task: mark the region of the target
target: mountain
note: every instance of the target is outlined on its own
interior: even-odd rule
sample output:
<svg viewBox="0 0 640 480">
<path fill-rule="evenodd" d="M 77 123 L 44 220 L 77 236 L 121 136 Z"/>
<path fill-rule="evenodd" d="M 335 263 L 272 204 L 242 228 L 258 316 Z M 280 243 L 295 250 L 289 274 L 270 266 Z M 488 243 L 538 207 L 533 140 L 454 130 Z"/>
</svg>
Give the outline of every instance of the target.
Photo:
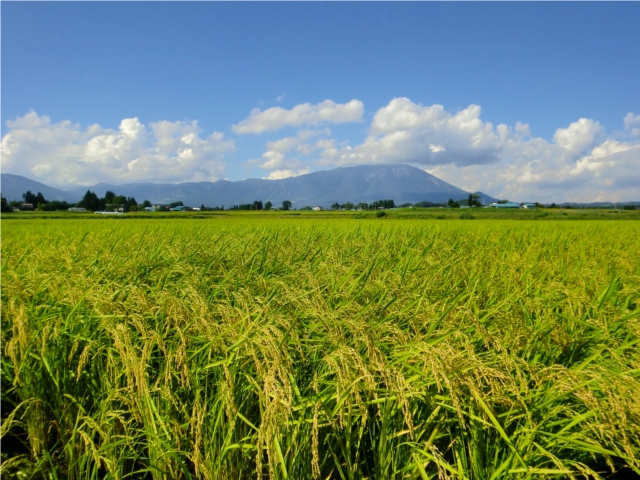
<svg viewBox="0 0 640 480">
<path fill-rule="evenodd" d="M 227 206 L 250 203 L 256 200 L 270 201 L 277 207 L 284 200 L 290 200 L 295 208 L 317 205 L 327 207 L 334 203 L 357 202 L 371 202 L 382 199 L 393 199 L 396 204 L 411 203 L 422 201 L 445 202 L 450 198 L 456 200 L 468 197 L 467 192 L 441 180 L 420 169 L 406 165 L 365 165 L 361 166 L 337 168 L 279 180 L 249 179 L 240 181 L 194 182 L 171 184 L 136 183 L 120 185 L 100 184 L 88 188 L 102 197 L 108 189 L 119 195 L 134 196 L 138 202 L 147 199 L 154 203 L 168 203 L 180 201 L 189 206 Z M 85 193 L 88 187 L 81 187 L 72 190 L 80 195 Z"/>
<path fill-rule="evenodd" d="M 0 182 L 1 186 L 1 194 L 9 201 L 23 201 L 22 194 L 30 190 L 34 194 L 41 192 L 47 201 L 65 201 L 71 203 L 75 203 L 80 201 L 83 196 L 49 186 L 22 176 L 10 174 L 2 173 Z"/>
<path fill-rule="evenodd" d="M 285 200 L 291 201 L 294 208 L 317 205 L 327 207 L 335 203 L 357 202 L 371 202 L 382 199 L 393 199 L 397 205 L 422 201 L 445 202 L 450 198 L 454 200 L 466 199 L 470 193 L 441 180 L 418 168 L 406 165 L 365 165 L 361 166 L 337 168 L 279 180 L 251 179 L 233 182 L 225 180 L 214 182 L 192 182 L 176 184 L 135 183 L 119 185 L 101 183 L 92 187 L 76 187 L 71 189 L 77 202 L 88 189 L 103 197 L 107 190 L 129 197 L 134 197 L 139 202 L 148 200 L 155 204 L 165 204 L 180 201 L 189 206 L 227 206 L 251 203 L 256 200 L 271 201 L 277 207 Z M 51 188 L 35 182 L 28 186 L 21 185 L 17 194 L 19 198 L 26 189 L 42 192 L 49 199 L 44 187 Z M 492 197 L 479 193 L 487 204 L 496 201 Z M 2 177 L 3 195 L 5 187 L 5 173 Z M 25 178 L 10 174 L 12 178 Z"/>
</svg>

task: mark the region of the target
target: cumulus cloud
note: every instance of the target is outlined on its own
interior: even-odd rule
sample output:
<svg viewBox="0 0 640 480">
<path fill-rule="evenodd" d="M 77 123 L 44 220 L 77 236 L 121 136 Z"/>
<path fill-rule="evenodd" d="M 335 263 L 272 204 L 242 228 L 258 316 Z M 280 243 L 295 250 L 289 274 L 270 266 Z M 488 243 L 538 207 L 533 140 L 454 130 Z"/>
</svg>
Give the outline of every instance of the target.
<svg viewBox="0 0 640 480">
<path fill-rule="evenodd" d="M 498 161 L 501 147 L 501 142 L 491 123 L 480 120 L 481 107 L 477 105 L 471 105 L 456 113 L 447 112 L 442 105 L 423 106 L 412 102 L 407 98 L 396 98 L 377 111 L 373 118 L 368 137 L 359 145 L 355 147 L 348 146 L 326 151 L 324 157 L 324 163 L 337 165 L 379 163 L 410 163 L 426 165 L 432 165 L 452 163 L 458 165 L 486 164 Z"/>
<path fill-rule="evenodd" d="M 260 168 L 268 170 L 273 170 L 277 169 L 284 172 L 294 172 L 290 169 L 301 168 L 305 163 L 296 156 L 308 156 L 316 150 L 328 145 L 321 140 L 317 142 L 310 142 L 311 138 L 321 135 L 328 135 L 332 132 L 328 129 L 313 130 L 305 129 L 298 132 L 295 137 L 286 137 L 275 141 L 267 142 L 266 146 L 267 150 L 262 155 L 262 159 L 250 160 L 249 164 L 257 164 Z M 290 156 L 294 153 L 295 157 Z"/>
<path fill-rule="evenodd" d="M 330 100 L 326 100 L 315 105 L 309 103 L 299 104 L 289 110 L 278 107 L 273 107 L 262 111 L 258 109 L 253 109 L 248 117 L 232 127 L 233 131 L 238 134 L 261 133 L 268 131 L 275 131 L 287 126 L 299 127 L 305 125 L 316 125 L 323 122 L 327 122 L 336 124 L 361 121 L 364 110 L 364 106 L 361 101 L 354 99 L 345 104 L 339 104 Z"/>
<path fill-rule="evenodd" d="M 310 173 L 310 168 L 308 167 L 303 169 L 297 170 L 290 169 L 276 170 L 270 173 L 267 179 L 272 180 L 277 180 L 292 177 L 298 176 Z"/>
<path fill-rule="evenodd" d="M 582 118 L 577 121 L 570 124 L 568 128 L 558 128 L 554 136 L 554 142 L 568 151 L 573 154 L 585 152 L 588 148 L 593 147 L 604 132 L 603 128 L 595 121 L 590 119 Z"/>
<path fill-rule="evenodd" d="M 636 115 L 630 112 L 625 116 L 624 121 L 625 129 L 629 131 L 634 137 L 640 137 L 640 114 Z"/>
<path fill-rule="evenodd" d="M 442 179 L 470 191 L 482 190 L 495 196 L 517 200 L 550 201 L 596 201 L 600 199 L 627 200 L 640 198 L 640 179 L 635 172 L 640 172 L 640 142 L 632 138 L 640 136 L 640 115 L 628 114 L 624 120 L 627 141 L 612 140 L 598 122 L 592 119 L 581 118 L 567 126 L 558 128 L 551 141 L 531 136 L 530 125 L 519 121 L 513 126 L 502 124 L 495 126 L 481 119 L 481 107 L 475 104 L 456 112 L 447 112 L 442 105 L 425 106 L 417 104 L 406 98 L 395 98 L 375 113 L 367 136 L 360 144 L 336 146 L 335 142 L 327 141 L 320 151 L 317 163 L 325 167 L 377 163 L 407 163 L 419 166 Z"/>
<path fill-rule="evenodd" d="M 565 148 L 538 138 L 523 142 L 511 142 L 505 146 L 505 156 L 500 162 L 489 165 L 473 165 L 460 168 L 450 164 L 425 169 L 430 173 L 468 191 L 480 190 L 498 197 L 521 201 L 560 202 L 565 201 L 587 202 L 636 200 L 640 198 L 640 142 L 624 142 L 608 139 L 590 149 L 586 154 L 570 155 Z"/>
<path fill-rule="evenodd" d="M 267 142 L 263 154 L 247 163 L 265 171 L 264 178 L 277 179 L 300 175 L 322 168 L 373 163 L 406 163 L 416 165 L 444 180 L 469 191 L 481 190 L 494 196 L 519 201 L 561 202 L 566 201 L 624 201 L 640 199 L 640 114 L 629 113 L 623 118 L 624 130 L 608 133 L 596 119 L 580 118 L 568 125 L 559 125 L 551 139 L 535 137 L 528 123 L 495 124 L 482 119 L 480 105 L 471 105 L 458 111 L 448 111 L 441 105 L 423 106 L 405 98 L 396 98 L 374 112 L 367 134 L 361 141 L 352 144 L 327 128 L 312 126 L 320 123 L 361 120 L 363 113 L 362 103 L 357 100 L 341 105 L 328 101 L 315 105 L 305 104 L 286 110 L 276 108 L 257 112 L 236 126 L 242 133 L 259 132 L 289 126 L 299 127 L 295 134 Z M 57 122 L 33 112 L 7 122 L 8 132 L 1 140 L 2 171 L 19 174 L 58 186 L 71 184 L 88 185 L 100 182 L 170 181 L 215 180 L 224 177 L 226 155 L 235 149 L 234 142 L 218 132 L 205 136 L 196 122 L 157 121 L 144 126 L 137 118 L 124 118 L 116 130 L 91 125 L 85 129 L 68 121 Z"/>
<path fill-rule="evenodd" d="M 7 121 L 8 133 L 3 137 L 1 145 L 3 170 L 57 185 L 77 184 L 88 185 L 99 182 L 169 181 L 173 182 L 215 180 L 222 178 L 225 170 L 224 155 L 235 150 L 234 142 L 225 138 L 222 133 L 216 132 L 204 137 L 196 122 L 175 122 L 163 121 L 151 123 L 148 128 L 136 118 L 122 119 L 118 130 L 105 129 L 95 124 L 84 130 L 68 121 L 52 123 L 49 117 L 32 112 L 13 121 Z"/>
</svg>

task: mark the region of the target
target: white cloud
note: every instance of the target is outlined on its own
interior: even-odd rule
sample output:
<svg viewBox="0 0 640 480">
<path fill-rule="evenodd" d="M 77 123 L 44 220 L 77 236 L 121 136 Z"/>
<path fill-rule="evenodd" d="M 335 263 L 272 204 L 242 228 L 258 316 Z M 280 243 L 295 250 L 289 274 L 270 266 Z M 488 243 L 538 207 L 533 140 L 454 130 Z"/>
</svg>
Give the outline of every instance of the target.
<svg viewBox="0 0 640 480">
<path fill-rule="evenodd" d="M 354 144 L 337 137 L 327 128 L 307 127 L 312 124 L 346 118 L 346 114 L 320 114 L 322 104 L 289 110 L 278 109 L 272 122 L 264 115 L 274 109 L 259 112 L 242 125 L 248 131 L 287 125 L 301 127 L 294 135 L 267 142 L 262 156 L 247 163 L 263 169 L 267 178 L 274 179 L 301 175 L 320 168 L 373 163 L 407 163 L 419 166 L 442 179 L 470 191 L 481 190 L 495 197 L 546 202 L 611 200 L 612 201 L 640 200 L 640 116 L 629 112 L 624 118 L 624 131 L 609 133 L 595 120 L 583 118 L 557 129 L 551 140 L 531 136 L 531 126 L 522 122 L 495 125 L 481 118 L 481 108 L 476 104 L 452 113 L 440 105 L 422 106 L 406 98 L 395 98 L 374 113 L 366 138 Z M 196 122 L 157 121 L 146 126 L 136 118 L 123 119 L 118 129 L 106 129 L 94 124 L 84 129 L 68 120 L 57 123 L 32 111 L 7 123 L 8 133 L 1 139 L 2 171 L 23 175 L 53 185 L 163 181 L 214 180 L 225 177 L 224 156 L 235 149 L 234 142 L 218 132 L 205 136 Z M 352 101 L 359 104 L 358 120 L 362 117 L 362 102 Z M 334 112 L 341 110 L 332 102 Z"/>
<path fill-rule="evenodd" d="M 581 153 L 594 146 L 605 131 L 599 123 L 590 119 L 582 118 L 575 122 L 571 123 L 567 129 L 561 128 L 557 129 L 554 138 L 554 142 L 565 149 L 570 153 L 575 154 Z"/>
<path fill-rule="evenodd" d="M 3 138 L 1 145 L 3 171 L 22 175 L 54 185 L 65 185 L 70 184 L 89 185 L 100 182 L 172 181 L 170 182 L 214 180 L 222 178 L 225 170 L 224 155 L 234 150 L 234 141 L 225 139 L 222 133 L 216 132 L 203 138 L 196 122 L 173 122 L 163 121 L 151 123 L 149 129 L 136 118 L 123 119 L 118 130 L 104 129 L 97 125 L 92 125 L 83 132 L 79 125 L 66 121 L 52 123 L 49 117 L 32 112 L 7 123 L 9 131 Z"/>
<path fill-rule="evenodd" d="M 315 105 L 307 103 L 297 105 L 289 110 L 278 107 L 274 107 L 261 111 L 257 109 L 252 110 L 249 117 L 231 128 L 236 134 L 261 133 L 268 131 L 275 131 L 287 126 L 299 127 L 305 125 L 316 125 L 322 122 L 339 123 L 355 122 L 360 121 L 363 115 L 364 107 L 362 102 L 354 99 L 345 104 L 338 104 L 328 99 Z"/>
<path fill-rule="evenodd" d="M 306 174 L 310 172 L 310 168 L 306 167 L 308 168 L 297 170 L 287 169 L 272 171 L 266 179 L 273 180 L 277 180 L 292 177 L 298 176 Z"/>
<path fill-rule="evenodd" d="M 492 124 L 480 119 L 480 106 L 472 105 L 454 114 L 447 112 L 442 105 L 424 106 L 416 104 L 407 98 L 397 98 L 390 101 L 388 105 L 378 110 L 373 119 L 368 136 L 361 145 L 354 147 L 349 146 L 325 152 L 323 163 L 337 165 L 379 163 L 410 163 L 428 165 L 435 165 L 445 163 L 454 163 L 458 165 L 485 164 L 498 161 L 500 150 L 500 138 L 494 131 Z"/>
<path fill-rule="evenodd" d="M 276 169 L 289 172 L 304 165 L 302 161 L 296 158 L 287 157 L 287 155 L 293 151 L 302 156 L 307 156 L 327 143 L 314 144 L 308 142 L 311 138 L 320 135 L 328 135 L 332 132 L 328 129 L 314 130 L 305 129 L 298 132 L 295 137 L 287 137 L 266 143 L 267 151 L 262 154 L 262 159 L 249 161 L 250 164 L 257 164 L 260 168 L 269 170 Z"/>
<path fill-rule="evenodd" d="M 640 115 L 635 115 L 630 112 L 625 116 L 624 121 L 625 129 L 629 131 L 634 137 L 640 137 Z"/>
<path fill-rule="evenodd" d="M 620 142 L 609 139 L 591 149 L 587 155 L 569 156 L 564 149 L 541 139 L 533 139 L 527 142 L 513 143 L 504 149 L 512 154 L 494 165 L 473 165 L 460 168 L 450 164 L 427 169 L 432 174 L 459 187 L 469 191 L 483 191 L 497 197 L 521 201 L 560 202 L 565 201 L 587 202 L 598 201 L 626 201 L 640 199 L 640 142 Z"/>
<path fill-rule="evenodd" d="M 596 120 L 581 118 L 564 128 L 558 128 L 552 141 L 531 137 L 530 125 L 518 121 L 513 127 L 503 124 L 494 126 L 480 118 L 481 108 L 475 104 L 457 112 L 447 112 L 442 105 L 421 106 L 405 98 L 395 98 L 376 112 L 367 137 L 358 145 L 344 145 L 337 147 L 334 141 L 322 146 L 317 163 L 325 167 L 375 163 L 409 163 L 419 166 L 442 179 L 470 191 L 481 190 L 498 197 L 519 200 L 550 201 L 591 201 L 595 198 L 607 198 L 615 200 L 640 199 L 640 179 L 635 172 L 640 172 L 640 142 L 632 140 L 626 142 L 614 141 L 606 136 L 603 128 Z M 636 135 L 635 126 L 640 126 L 640 117 L 629 113 L 625 119 L 627 134 Z"/>
</svg>

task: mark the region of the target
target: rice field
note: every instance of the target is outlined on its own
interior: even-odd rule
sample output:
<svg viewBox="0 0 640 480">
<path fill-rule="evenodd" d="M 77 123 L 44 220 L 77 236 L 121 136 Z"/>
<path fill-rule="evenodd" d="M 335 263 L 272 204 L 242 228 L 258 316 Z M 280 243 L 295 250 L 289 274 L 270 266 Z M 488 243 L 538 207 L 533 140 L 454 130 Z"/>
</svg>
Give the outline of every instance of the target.
<svg viewBox="0 0 640 480">
<path fill-rule="evenodd" d="M 67 479 L 455 479 L 612 478 L 640 475 L 640 223 L 631 221 L 556 221 L 249 218 L 229 216 L 190 220 L 11 220 L 2 222 L 2 478 Z"/>
</svg>

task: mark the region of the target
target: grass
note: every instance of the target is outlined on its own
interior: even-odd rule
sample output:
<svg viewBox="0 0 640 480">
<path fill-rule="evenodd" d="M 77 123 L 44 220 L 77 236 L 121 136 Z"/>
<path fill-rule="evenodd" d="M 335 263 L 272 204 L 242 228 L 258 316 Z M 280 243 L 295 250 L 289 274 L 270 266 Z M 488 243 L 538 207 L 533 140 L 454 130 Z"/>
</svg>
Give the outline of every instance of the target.
<svg viewBox="0 0 640 480">
<path fill-rule="evenodd" d="M 607 478 L 616 472 L 640 472 L 640 229 L 634 221 L 488 221 L 474 210 L 475 221 L 395 220 L 396 211 L 381 219 L 234 216 L 166 221 L 11 220 L 2 224 L 2 475 L 15 478 L 123 479 L 330 478 L 346 479 L 429 478 Z"/>
<path fill-rule="evenodd" d="M 606 209 L 578 209 L 544 208 L 531 210 L 482 208 L 463 209 L 455 208 L 416 208 L 399 208 L 382 211 L 336 211 L 326 210 L 317 212 L 300 210 L 284 211 L 212 211 L 190 212 L 130 212 L 124 215 L 112 216 L 95 215 L 94 213 L 72 213 L 65 211 L 50 212 L 36 211 L 15 212 L 3 215 L 3 220 L 48 219 L 53 220 L 63 219 L 107 221 L 119 221 L 149 219 L 159 220 L 178 219 L 247 218 L 256 219 L 291 218 L 312 219 L 375 219 L 377 214 L 384 211 L 386 218 L 423 220 L 442 219 L 457 219 L 462 215 L 471 214 L 475 217 L 488 220 L 640 220 L 640 210 Z"/>
</svg>

